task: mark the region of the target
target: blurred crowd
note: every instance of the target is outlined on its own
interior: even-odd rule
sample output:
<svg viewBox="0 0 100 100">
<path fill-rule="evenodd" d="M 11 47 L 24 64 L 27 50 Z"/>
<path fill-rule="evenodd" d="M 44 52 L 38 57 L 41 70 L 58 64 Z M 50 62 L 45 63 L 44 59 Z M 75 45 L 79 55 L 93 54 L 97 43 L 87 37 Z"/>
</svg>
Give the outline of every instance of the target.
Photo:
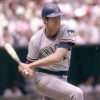
<svg viewBox="0 0 100 100">
<path fill-rule="evenodd" d="M 44 25 L 42 21 L 41 14 L 41 10 L 44 4 L 49 3 L 57 3 L 61 9 L 65 14 L 66 15 L 62 17 L 62 23 L 69 26 L 70 27 L 74 28 L 76 31 L 75 37 L 77 45 L 78 44 L 98 44 L 100 41 L 100 19 L 100 11 L 99 13 L 100 7 L 100 0 L 0 0 L 0 46 L 2 47 L 6 42 L 11 44 L 17 47 L 27 46 L 30 39 L 32 35 L 33 35 Z"/>
<path fill-rule="evenodd" d="M 97 77 L 99 78 L 96 78 L 92 75 L 88 75 L 83 78 L 83 81 L 80 85 L 79 83 L 79 88 L 81 88 L 84 94 L 84 100 L 100 100 L 100 76 Z"/>
</svg>

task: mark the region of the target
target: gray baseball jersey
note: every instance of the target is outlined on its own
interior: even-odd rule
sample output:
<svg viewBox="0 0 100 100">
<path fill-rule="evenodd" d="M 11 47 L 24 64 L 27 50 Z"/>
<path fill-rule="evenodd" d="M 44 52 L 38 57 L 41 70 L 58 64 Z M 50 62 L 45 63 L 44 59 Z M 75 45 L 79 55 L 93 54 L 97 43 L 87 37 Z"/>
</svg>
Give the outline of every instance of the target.
<svg viewBox="0 0 100 100">
<path fill-rule="evenodd" d="M 57 34 L 56 39 L 50 39 L 46 36 L 45 31 L 45 26 L 38 32 L 32 37 L 29 43 L 29 45 L 27 59 L 28 60 L 32 62 L 39 59 L 46 57 L 51 54 L 55 52 L 56 48 L 58 48 L 59 43 L 63 42 L 68 43 L 74 43 L 74 30 L 67 27 L 68 26 L 62 25 L 61 24 L 60 29 Z M 69 68 L 70 59 L 71 55 L 71 49 L 67 51 L 65 55 L 60 62 L 56 64 L 50 65 L 49 65 L 41 68 L 50 70 L 55 71 L 61 71 L 68 70 Z"/>
</svg>

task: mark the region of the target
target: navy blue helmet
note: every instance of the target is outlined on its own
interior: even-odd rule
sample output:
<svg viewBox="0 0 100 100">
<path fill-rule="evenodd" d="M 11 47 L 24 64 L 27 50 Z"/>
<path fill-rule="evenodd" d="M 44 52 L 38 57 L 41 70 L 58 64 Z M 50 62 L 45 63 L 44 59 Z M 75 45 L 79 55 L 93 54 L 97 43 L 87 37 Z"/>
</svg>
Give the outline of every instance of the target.
<svg viewBox="0 0 100 100">
<path fill-rule="evenodd" d="M 63 11 L 62 13 L 61 11 L 57 4 L 48 4 L 44 5 L 44 6 L 42 10 L 42 17 L 55 17 L 64 15 Z"/>
</svg>

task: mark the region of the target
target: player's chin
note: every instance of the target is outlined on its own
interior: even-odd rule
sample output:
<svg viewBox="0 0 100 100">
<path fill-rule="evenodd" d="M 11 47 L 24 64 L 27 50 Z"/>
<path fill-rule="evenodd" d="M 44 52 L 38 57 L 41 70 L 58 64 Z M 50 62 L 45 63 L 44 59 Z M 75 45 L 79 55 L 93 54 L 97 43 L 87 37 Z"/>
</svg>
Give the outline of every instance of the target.
<svg viewBox="0 0 100 100">
<path fill-rule="evenodd" d="M 60 27 L 58 26 L 56 26 L 55 29 L 55 31 L 58 31 Z"/>
</svg>

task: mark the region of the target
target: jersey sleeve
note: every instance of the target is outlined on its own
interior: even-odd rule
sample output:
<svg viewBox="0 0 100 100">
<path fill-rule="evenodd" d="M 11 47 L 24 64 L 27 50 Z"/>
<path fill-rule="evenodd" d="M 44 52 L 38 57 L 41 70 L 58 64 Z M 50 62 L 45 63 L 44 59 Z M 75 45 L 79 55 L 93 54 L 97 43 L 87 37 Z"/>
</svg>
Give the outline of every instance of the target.
<svg viewBox="0 0 100 100">
<path fill-rule="evenodd" d="M 62 43 L 60 42 L 67 43 L 69 45 L 74 46 L 75 44 L 75 30 L 71 28 L 67 28 L 65 26 L 62 30 L 61 35 L 62 33 L 62 35 L 59 42 Z"/>
<path fill-rule="evenodd" d="M 65 42 L 60 42 L 57 46 L 57 48 L 62 48 L 71 49 L 73 47 Z"/>
<path fill-rule="evenodd" d="M 71 49 L 73 45 L 74 47 L 75 43 L 75 30 L 71 28 L 68 28 L 64 26 L 61 30 L 61 37 L 59 41 L 58 48 L 61 47 L 62 48 L 66 48 Z"/>
<path fill-rule="evenodd" d="M 39 47 L 37 42 L 33 40 L 35 39 L 32 38 L 29 43 L 28 50 L 27 60 L 30 62 L 32 62 L 38 59 L 39 57 Z"/>
</svg>

